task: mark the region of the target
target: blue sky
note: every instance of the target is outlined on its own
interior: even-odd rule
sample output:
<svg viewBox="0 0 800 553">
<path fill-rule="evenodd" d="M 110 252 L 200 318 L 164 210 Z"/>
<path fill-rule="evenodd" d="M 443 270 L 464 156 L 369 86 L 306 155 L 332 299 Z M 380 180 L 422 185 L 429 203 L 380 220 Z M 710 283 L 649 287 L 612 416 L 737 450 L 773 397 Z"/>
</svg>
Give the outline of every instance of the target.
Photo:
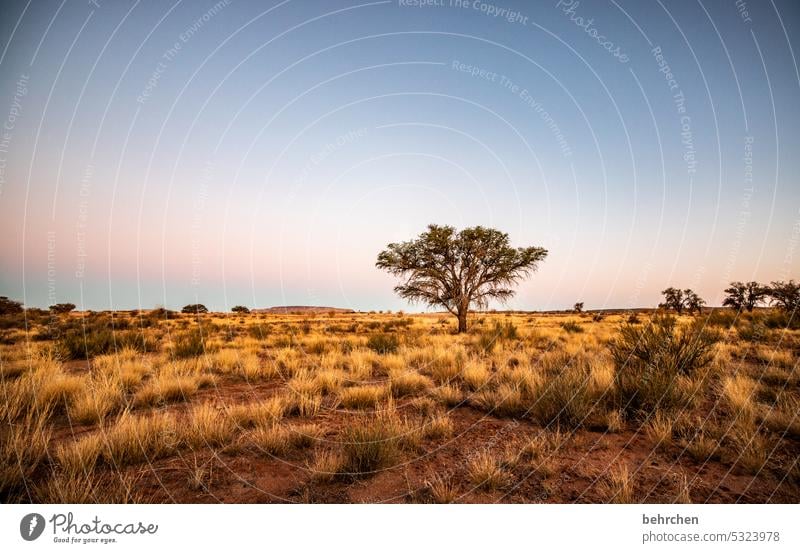
<svg viewBox="0 0 800 553">
<path fill-rule="evenodd" d="M 237 305 L 317 304 L 364 309 L 410 309 L 392 293 L 393 278 L 374 269 L 375 256 L 388 242 L 413 238 L 429 223 L 494 226 L 509 233 L 514 244 L 545 246 L 551 255 L 508 305 L 516 309 L 559 309 L 582 299 L 588 308 L 653 306 L 666 286 L 691 287 L 716 305 L 728 280 L 797 279 L 800 235 L 800 188 L 797 184 L 800 80 L 796 62 L 800 7 L 792 1 L 748 2 L 746 16 L 730 1 L 435 2 L 419 7 L 410 2 L 230 2 L 59 2 L 3 3 L 0 19 L 0 116 L 5 132 L 0 143 L 0 292 L 36 307 L 69 300 L 90 309 L 176 307 L 199 300 L 215 310 Z"/>
</svg>

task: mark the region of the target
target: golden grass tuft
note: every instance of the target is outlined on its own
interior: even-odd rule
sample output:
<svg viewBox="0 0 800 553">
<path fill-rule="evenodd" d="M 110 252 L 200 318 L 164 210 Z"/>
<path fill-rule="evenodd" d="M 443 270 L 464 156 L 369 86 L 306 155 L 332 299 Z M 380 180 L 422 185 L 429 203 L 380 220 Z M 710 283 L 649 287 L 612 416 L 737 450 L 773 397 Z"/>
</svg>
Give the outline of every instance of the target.
<svg viewBox="0 0 800 553">
<path fill-rule="evenodd" d="M 286 410 L 286 405 L 282 397 L 276 396 L 263 401 L 231 405 L 227 407 L 227 414 L 236 426 L 243 428 L 263 427 L 276 423 L 282 419 Z"/>
<path fill-rule="evenodd" d="M 495 490 L 500 489 L 508 485 L 511 480 L 511 476 L 500 464 L 493 454 L 486 450 L 482 450 L 468 460 L 467 465 L 467 471 L 470 482 L 478 488 L 488 490 Z"/>
<path fill-rule="evenodd" d="M 339 400 L 341 405 L 347 409 L 373 409 L 388 396 L 389 390 L 386 386 L 380 385 L 367 385 L 363 386 L 357 386 L 343 389 L 339 394 Z"/>
</svg>

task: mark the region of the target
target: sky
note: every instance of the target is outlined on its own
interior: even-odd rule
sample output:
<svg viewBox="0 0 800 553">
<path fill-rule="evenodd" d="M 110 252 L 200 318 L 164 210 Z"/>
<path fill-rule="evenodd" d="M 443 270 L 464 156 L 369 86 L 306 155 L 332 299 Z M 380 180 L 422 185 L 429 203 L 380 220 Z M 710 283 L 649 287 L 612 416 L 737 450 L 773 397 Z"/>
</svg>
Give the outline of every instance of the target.
<svg viewBox="0 0 800 553">
<path fill-rule="evenodd" d="M 711 305 L 720 305 L 728 281 L 800 279 L 800 71 L 800 4 L 793 0 L 516 1 L 165 1 L 55 1 L 0 3 L 0 293 L 36 308 L 69 301 L 84 309 L 144 309 L 200 302 L 217 311 L 235 306 L 320 305 L 366 310 L 420 310 L 394 295 L 395 278 L 375 268 L 376 256 L 388 243 L 412 239 L 432 223 L 465 227 L 482 225 L 508 232 L 512 245 L 547 247 L 550 255 L 505 307 L 523 310 L 565 309 L 582 300 L 587 309 L 655 306 L 665 287 L 693 288 Z"/>
</svg>

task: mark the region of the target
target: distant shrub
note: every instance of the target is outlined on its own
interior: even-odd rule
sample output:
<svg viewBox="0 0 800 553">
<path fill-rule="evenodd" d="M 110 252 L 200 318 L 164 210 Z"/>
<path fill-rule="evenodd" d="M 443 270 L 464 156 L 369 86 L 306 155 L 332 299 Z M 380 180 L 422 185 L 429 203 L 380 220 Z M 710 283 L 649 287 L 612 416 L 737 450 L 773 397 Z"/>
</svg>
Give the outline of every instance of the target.
<svg viewBox="0 0 800 553">
<path fill-rule="evenodd" d="M 155 343 L 146 339 L 144 335 L 135 330 L 114 331 L 108 326 L 97 324 L 88 324 L 67 328 L 58 334 L 59 351 L 66 359 L 88 359 L 96 356 L 114 352 L 126 348 L 130 348 L 140 351 L 154 351 Z"/>
<path fill-rule="evenodd" d="M 393 334 L 388 334 L 383 333 L 379 334 L 374 334 L 370 336 L 367 342 L 367 347 L 372 350 L 380 354 L 387 354 L 396 353 L 399 347 L 399 340 L 397 336 Z"/>
<path fill-rule="evenodd" d="M 207 307 L 202 304 L 189 304 L 182 308 L 181 312 L 185 314 L 201 314 L 208 313 Z"/>
<path fill-rule="evenodd" d="M 234 313 L 241 313 L 245 314 L 250 313 L 250 309 L 244 306 L 238 305 L 233 307 L 231 310 Z"/>
<path fill-rule="evenodd" d="M 22 313 L 23 309 L 22 307 L 22 303 L 17 301 L 11 300 L 5 296 L 0 296 L 0 316 L 4 315 L 8 315 Z"/>
<path fill-rule="evenodd" d="M 595 322 L 600 322 L 605 319 L 605 315 L 599 312 L 592 314 L 592 321 Z"/>
<path fill-rule="evenodd" d="M 52 305 L 48 308 L 54 313 L 61 314 L 68 313 L 72 311 L 76 308 L 75 304 L 69 303 L 61 303 Z"/>
</svg>

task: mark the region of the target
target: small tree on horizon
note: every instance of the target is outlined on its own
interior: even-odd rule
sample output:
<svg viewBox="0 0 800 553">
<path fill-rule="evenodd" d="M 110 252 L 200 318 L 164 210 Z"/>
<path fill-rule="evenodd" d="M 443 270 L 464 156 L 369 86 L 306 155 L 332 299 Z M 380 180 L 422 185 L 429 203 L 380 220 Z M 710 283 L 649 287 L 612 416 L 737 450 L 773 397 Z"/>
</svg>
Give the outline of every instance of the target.
<svg viewBox="0 0 800 553">
<path fill-rule="evenodd" d="M 238 313 L 245 314 L 250 313 L 250 309 L 244 306 L 238 305 L 233 307 L 231 310 L 234 313 Z"/>
<path fill-rule="evenodd" d="M 684 308 L 684 291 L 673 287 L 669 287 L 661 292 L 664 297 L 664 302 L 659 304 L 659 308 L 675 310 L 679 314 L 681 314 Z"/>
<path fill-rule="evenodd" d="M 189 304 L 182 308 L 181 312 L 185 314 L 199 314 L 208 313 L 207 307 L 202 304 Z"/>
<path fill-rule="evenodd" d="M 432 307 L 441 306 L 458 318 L 458 333 L 466 332 L 467 326 L 467 314 L 472 307 L 486 308 L 490 300 L 506 301 L 516 294 L 512 287 L 536 270 L 539 264 L 547 255 L 547 250 L 540 247 L 514 248 L 510 246 L 508 235 L 498 230 L 478 226 L 464 229 L 458 232 L 451 226 L 428 225 L 428 230 L 415 239 L 400 243 L 392 243 L 378 255 L 376 266 L 404 280 L 393 289 L 399 296 L 412 302 L 422 302 Z"/>
<path fill-rule="evenodd" d="M 576 302 L 573 307 L 573 311 L 578 314 L 583 312 L 584 304 L 584 302 Z"/>
<path fill-rule="evenodd" d="M 723 306 L 727 306 L 741 311 L 742 310 L 752 311 L 758 304 L 763 302 L 768 293 L 768 289 L 757 282 L 753 281 L 745 283 L 736 281 L 731 283 L 729 287 L 724 290 L 727 295 L 723 302 Z"/>
<path fill-rule="evenodd" d="M 700 296 L 690 289 L 686 289 L 683 291 L 684 295 L 684 305 L 686 309 L 690 314 L 695 313 L 701 313 L 703 306 L 707 303 Z"/>
<path fill-rule="evenodd" d="M 60 303 L 53 305 L 49 306 L 49 310 L 57 314 L 63 314 L 68 313 L 72 311 L 76 308 L 76 305 L 71 303 Z"/>
<path fill-rule="evenodd" d="M 23 312 L 23 305 L 21 302 L 9 299 L 7 296 L 0 296 L 0 315 L 4 315 L 17 314 Z"/>
</svg>

